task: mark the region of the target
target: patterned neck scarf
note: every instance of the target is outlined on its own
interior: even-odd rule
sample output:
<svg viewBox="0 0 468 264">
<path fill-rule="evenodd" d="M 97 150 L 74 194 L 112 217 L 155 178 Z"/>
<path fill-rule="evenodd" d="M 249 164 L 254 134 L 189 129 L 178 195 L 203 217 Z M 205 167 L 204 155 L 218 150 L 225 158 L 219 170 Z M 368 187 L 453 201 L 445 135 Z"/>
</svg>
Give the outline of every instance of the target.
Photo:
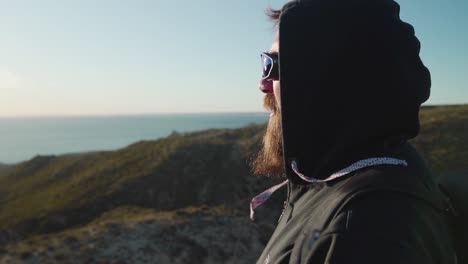
<svg viewBox="0 0 468 264">
<path fill-rule="evenodd" d="M 394 158 L 384 157 L 379 158 L 371 158 L 358 161 L 347 167 L 331 175 L 327 178 L 322 180 L 307 176 L 301 173 L 300 172 L 296 161 L 292 161 L 291 165 L 294 172 L 298 176 L 303 180 L 311 184 L 327 182 L 344 176 L 350 173 L 360 169 L 373 166 L 384 165 L 393 165 L 408 166 L 407 161 Z M 285 179 L 285 181 L 268 189 L 260 194 L 256 196 L 251 200 L 250 205 L 250 218 L 253 222 L 255 220 L 254 215 L 254 210 L 258 207 L 266 202 L 271 196 L 274 192 L 283 187 L 290 181 Z"/>
</svg>

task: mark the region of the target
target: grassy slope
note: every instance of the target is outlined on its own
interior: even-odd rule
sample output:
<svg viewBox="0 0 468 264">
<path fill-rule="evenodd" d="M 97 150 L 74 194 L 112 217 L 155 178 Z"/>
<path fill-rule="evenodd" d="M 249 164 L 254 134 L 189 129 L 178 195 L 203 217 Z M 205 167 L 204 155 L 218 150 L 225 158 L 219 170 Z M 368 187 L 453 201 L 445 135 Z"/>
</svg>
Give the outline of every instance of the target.
<svg viewBox="0 0 468 264">
<path fill-rule="evenodd" d="M 250 196 L 273 183 L 250 176 L 247 160 L 257 147 L 264 130 L 264 126 L 250 126 L 239 130 L 211 130 L 175 136 L 155 141 L 140 142 L 117 151 L 47 157 L 38 156 L 31 160 L 18 165 L 6 175 L 0 175 L 0 243 L 15 237 L 20 238 L 24 235 L 57 231 L 79 224 L 87 223 L 106 211 L 125 205 L 156 208 L 162 210 L 171 210 L 188 206 L 228 204 L 233 206 L 245 207 Z"/>
<path fill-rule="evenodd" d="M 421 113 L 421 134 L 411 142 L 416 145 L 428 162 L 433 172 L 437 175 L 441 176 L 451 173 L 466 173 L 468 178 L 468 105 L 463 105 L 459 106 L 451 106 L 425 107 Z"/>
<path fill-rule="evenodd" d="M 246 207 L 249 197 L 272 184 L 272 181 L 250 177 L 247 161 L 259 145 L 265 126 L 252 126 L 235 130 L 211 130 L 181 135 L 175 135 L 161 140 L 140 142 L 116 151 L 69 155 L 54 157 L 38 157 L 20 164 L 6 172 L 0 171 L 0 242 L 5 240 L 26 235 L 60 231 L 76 225 L 88 223 L 104 212 L 123 206 L 137 206 L 162 210 L 173 210 L 190 206 L 214 206 L 222 204 L 240 208 Z M 421 114 L 422 127 L 420 136 L 412 141 L 423 154 L 436 174 L 441 175 L 448 173 L 468 171 L 468 105 L 462 106 L 432 107 L 424 108 Z"/>
</svg>

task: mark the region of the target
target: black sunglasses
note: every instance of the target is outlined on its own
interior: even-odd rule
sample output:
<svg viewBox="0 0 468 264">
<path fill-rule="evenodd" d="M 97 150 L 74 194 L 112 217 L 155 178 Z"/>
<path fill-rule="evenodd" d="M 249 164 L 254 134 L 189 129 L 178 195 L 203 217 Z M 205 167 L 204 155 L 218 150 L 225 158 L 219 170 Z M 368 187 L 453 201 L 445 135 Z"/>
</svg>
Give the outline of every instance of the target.
<svg viewBox="0 0 468 264">
<path fill-rule="evenodd" d="M 262 80 L 266 80 L 268 81 L 275 80 L 279 80 L 279 58 L 277 53 L 275 53 L 263 52 L 262 54 L 261 52 L 262 70 L 263 68 L 262 75 Z"/>
</svg>

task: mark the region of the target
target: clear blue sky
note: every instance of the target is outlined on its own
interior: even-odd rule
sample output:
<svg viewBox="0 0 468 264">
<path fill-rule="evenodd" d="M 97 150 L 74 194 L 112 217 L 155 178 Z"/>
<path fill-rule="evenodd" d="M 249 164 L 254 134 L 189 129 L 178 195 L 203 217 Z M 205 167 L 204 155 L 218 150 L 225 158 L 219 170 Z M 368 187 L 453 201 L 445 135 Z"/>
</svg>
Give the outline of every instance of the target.
<svg viewBox="0 0 468 264">
<path fill-rule="evenodd" d="M 128 0 L 124 1 L 106 0 L 0 0 L 0 116 L 126 114 L 172 112 L 239 112 L 262 111 L 262 95 L 257 88 L 260 71 L 258 53 L 269 48 L 274 35 L 273 27 L 264 15 L 265 8 L 269 5 L 279 8 L 287 1 L 273 0 L 203 0 L 199 1 L 179 0 Z M 428 104 L 468 103 L 468 17 L 468 0 L 437 1 L 433 0 L 400 0 L 403 20 L 413 24 L 422 43 L 422 59 L 431 70 L 433 79 L 432 96 Z"/>
</svg>

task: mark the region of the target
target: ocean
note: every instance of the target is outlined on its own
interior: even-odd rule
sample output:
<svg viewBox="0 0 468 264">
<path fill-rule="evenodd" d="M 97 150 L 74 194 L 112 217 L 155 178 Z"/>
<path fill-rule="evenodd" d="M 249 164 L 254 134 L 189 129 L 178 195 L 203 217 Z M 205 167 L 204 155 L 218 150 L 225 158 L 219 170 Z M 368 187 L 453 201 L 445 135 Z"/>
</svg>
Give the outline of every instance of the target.
<svg viewBox="0 0 468 264">
<path fill-rule="evenodd" d="M 120 148 L 141 140 L 153 140 L 168 136 L 174 131 L 181 132 L 187 132 L 203 130 L 213 128 L 239 128 L 251 124 L 262 124 L 268 121 L 268 113 L 226 113 L 221 114 L 169 114 L 147 115 L 121 116 L 77 117 L 42 117 L 20 118 L 0 118 L 0 163 L 12 164 L 29 159 L 37 155 L 57 155 L 61 154 L 102 150 L 112 150 Z"/>
</svg>

